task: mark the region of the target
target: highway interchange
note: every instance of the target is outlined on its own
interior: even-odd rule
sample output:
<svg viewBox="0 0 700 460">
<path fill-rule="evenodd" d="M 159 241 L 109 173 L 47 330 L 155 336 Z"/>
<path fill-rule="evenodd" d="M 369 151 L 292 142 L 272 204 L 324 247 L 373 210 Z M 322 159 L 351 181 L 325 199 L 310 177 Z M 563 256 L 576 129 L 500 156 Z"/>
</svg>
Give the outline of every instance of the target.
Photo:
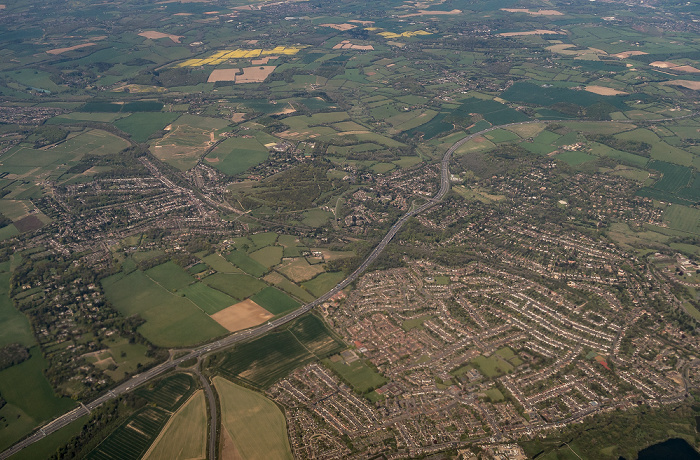
<svg viewBox="0 0 700 460">
<path fill-rule="evenodd" d="M 440 188 L 436 195 L 420 205 L 411 209 L 397 220 L 380 242 L 356 270 L 329 291 L 315 300 L 284 316 L 253 328 L 231 334 L 221 339 L 199 346 L 181 357 L 169 360 L 134 376 L 129 380 L 117 386 L 91 402 L 80 405 L 71 411 L 53 420 L 0 454 L 0 460 L 6 459 L 32 444 L 57 431 L 108 401 L 126 393 L 189 360 L 199 358 L 206 354 L 227 348 L 237 343 L 250 340 L 265 334 L 303 315 L 327 301 L 355 281 L 379 256 L 405 223 L 412 217 L 425 211 L 441 201 L 450 189 L 450 180 L 449 163 L 454 152 L 466 142 L 494 130 L 514 126 L 541 123 L 555 123 L 570 122 L 579 120 L 531 120 L 494 126 L 469 135 L 453 144 L 445 153 L 441 161 L 441 169 Z M 697 112 L 679 117 L 640 121 L 626 120 L 621 122 L 642 123 L 670 121 L 696 116 Z"/>
</svg>

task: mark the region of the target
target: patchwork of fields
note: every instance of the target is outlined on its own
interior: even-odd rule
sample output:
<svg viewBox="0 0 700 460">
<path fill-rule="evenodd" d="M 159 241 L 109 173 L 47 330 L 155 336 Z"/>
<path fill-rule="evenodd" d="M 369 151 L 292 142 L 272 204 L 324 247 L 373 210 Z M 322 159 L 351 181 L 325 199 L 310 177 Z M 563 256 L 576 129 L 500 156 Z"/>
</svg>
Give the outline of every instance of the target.
<svg viewBox="0 0 700 460">
<path fill-rule="evenodd" d="M 146 321 L 138 330 L 148 339 L 159 346 L 189 346 L 207 341 L 230 332 L 248 328 L 265 322 L 276 316 L 288 313 L 328 291 L 344 277 L 343 272 L 326 272 L 322 262 L 354 256 L 352 252 L 321 251 L 316 257 L 294 236 L 267 232 L 236 239 L 231 250 L 222 254 L 203 255 L 190 265 L 197 270 L 184 269 L 169 260 L 144 271 L 132 268 L 133 262 L 142 263 L 154 257 L 163 257 L 161 252 L 136 252 L 123 264 L 123 271 L 101 280 L 107 297 L 124 316 L 137 314 Z M 116 358 L 115 347 L 111 353 L 106 352 L 93 356 L 94 365 L 106 366 L 117 363 L 120 374 L 133 370 L 134 360 Z"/>
</svg>

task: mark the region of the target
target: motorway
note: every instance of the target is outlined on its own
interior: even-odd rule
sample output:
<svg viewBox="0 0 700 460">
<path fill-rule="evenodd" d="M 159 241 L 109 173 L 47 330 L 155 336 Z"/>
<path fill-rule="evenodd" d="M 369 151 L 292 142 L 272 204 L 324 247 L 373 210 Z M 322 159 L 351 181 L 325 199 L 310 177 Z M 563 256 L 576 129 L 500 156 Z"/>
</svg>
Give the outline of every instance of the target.
<svg viewBox="0 0 700 460">
<path fill-rule="evenodd" d="M 88 413 L 105 402 L 126 393 L 186 361 L 209 353 L 227 348 L 237 343 L 250 340 L 265 334 L 280 326 L 294 320 L 327 301 L 356 280 L 379 256 L 405 223 L 412 217 L 424 212 L 442 200 L 450 189 L 449 163 L 454 152 L 465 143 L 488 132 L 498 129 L 521 125 L 541 123 L 556 123 L 571 122 L 580 120 L 532 120 L 495 126 L 469 135 L 453 144 L 445 153 L 441 161 L 441 169 L 440 188 L 434 197 L 427 199 L 426 203 L 411 209 L 392 226 L 381 241 L 357 269 L 324 295 L 289 314 L 259 326 L 232 334 L 194 349 L 182 357 L 164 362 L 140 374 L 136 375 L 89 403 L 82 404 L 71 411 L 53 420 L 0 454 L 0 460 L 6 459 Z M 620 123 L 643 123 L 669 121 L 695 116 L 697 112 L 693 114 L 675 118 L 667 118 L 655 120 L 624 120 Z"/>
<path fill-rule="evenodd" d="M 208 448 L 208 454 L 206 458 L 210 460 L 216 460 L 217 454 L 216 448 L 217 442 L 218 421 L 217 417 L 218 411 L 216 399 L 210 384 L 206 377 L 202 375 L 199 369 L 201 363 L 198 361 L 195 368 L 205 393 L 209 410 L 209 425 Z"/>
</svg>

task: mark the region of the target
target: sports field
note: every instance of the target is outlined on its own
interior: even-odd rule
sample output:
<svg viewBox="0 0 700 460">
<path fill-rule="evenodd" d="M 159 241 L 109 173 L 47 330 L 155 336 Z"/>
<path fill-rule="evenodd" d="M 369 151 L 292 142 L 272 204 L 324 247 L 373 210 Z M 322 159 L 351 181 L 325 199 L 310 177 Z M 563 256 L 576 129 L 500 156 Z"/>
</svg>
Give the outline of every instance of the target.
<svg viewBox="0 0 700 460">
<path fill-rule="evenodd" d="M 232 452 L 223 452 L 227 458 L 256 459 L 293 459 L 287 435 L 286 422 L 283 414 L 275 404 L 257 392 L 241 387 L 221 377 L 214 377 L 214 384 L 220 399 L 222 426 L 232 441 Z"/>
<path fill-rule="evenodd" d="M 368 366 L 360 359 L 352 363 L 348 364 L 342 361 L 334 362 L 326 358 L 323 362 L 340 376 L 343 380 L 347 382 L 356 390 L 362 393 L 374 390 L 384 385 L 387 381 L 382 375 L 378 374 L 375 370 Z"/>
</svg>

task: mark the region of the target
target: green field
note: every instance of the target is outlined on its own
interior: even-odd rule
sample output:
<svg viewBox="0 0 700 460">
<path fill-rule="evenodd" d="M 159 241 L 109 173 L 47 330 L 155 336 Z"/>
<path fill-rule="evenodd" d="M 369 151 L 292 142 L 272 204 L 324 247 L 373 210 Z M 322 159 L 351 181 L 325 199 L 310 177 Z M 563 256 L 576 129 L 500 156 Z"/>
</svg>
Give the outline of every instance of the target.
<svg viewBox="0 0 700 460">
<path fill-rule="evenodd" d="M 136 392 L 137 395 L 156 405 L 169 411 L 174 411 L 185 401 L 189 398 L 196 388 L 196 382 L 191 375 L 184 373 L 179 373 L 165 377 L 155 383 L 148 384 L 149 386 L 139 388 Z"/>
<path fill-rule="evenodd" d="M 287 329 L 269 334 L 249 342 L 238 345 L 231 351 L 225 353 L 222 360 L 218 364 L 219 371 L 225 376 L 232 379 L 238 379 L 256 387 L 265 389 L 297 368 L 320 357 L 336 353 L 343 349 L 344 345 L 337 339 L 332 334 L 321 320 L 312 315 L 307 315 L 293 322 Z"/>
<path fill-rule="evenodd" d="M 50 458 L 61 447 L 68 443 L 73 437 L 77 435 L 83 430 L 85 425 L 89 420 L 89 416 L 85 415 L 77 419 L 68 425 L 55 432 L 28 446 L 23 449 L 18 453 L 10 457 L 11 460 L 29 460 Z"/>
<path fill-rule="evenodd" d="M 297 339 L 287 330 L 264 336 L 251 342 L 239 345 L 226 354 L 222 362 L 218 367 L 224 376 L 234 379 L 239 379 L 258 388 L 266 388 L 287 375 L 293 370 L 314 359 Z"/>
<path fill-rule="evenodd" d="M 482 356 L 475 357 L 470 363 L 486 376 L 490 378 L 495 378 L 510 372 L 514 368 L 511 364 L 503 358 L 497 354 L 494 354 L 488 357 Z"/>
<path fill-rule="evenodd" d="M 90 130 L 70 138 L 49 149 L 34 149 L 32 144 L 22 144 L 7 151 L 0 159 L 3 166 L 2 171 L 20 175 L 32 172 L 32 176 L 50 175 L 53 179 L 57 179 L 87 154 L 105 155 L 118 152 L 129 145 L 126 141 L 104 131 L 96 130 Z"/>
<path fill-rule="evenodd" d="M 268 287 L 251 297 L 253 301 L 267 310 L 271 313 L 276 315 L 284 313 L 298 308 L 301 304 L 284 293 L 273 287 Z"/>
<path fill-rule="evenodd" d="M 445 112 L 441 112 L 434 117 L 428 122 L 406 131 L 407 135 L 413 136 L 419 133 L 423 133 L 423 139 L 428 140 L 438 136 L 448 131 L 450 131 L 454 128 L 453 124 L 442 121 L 450 114 Z"/>
<path fill-rule="evenodd" d="M 698 209 L 688 207 L 674 204 L 669 207 L 664 213 L 663 217 L 665 222 L 667 222 L 669 227 L 674 229 L 696 234 L 700 234 L 700 210 Z"/>
<path fill-rule="evenodd" d="M 0 450 L 3 450 L 29 433 L 37 426 L 71 409 L 77 404 L 69 398 L 58 398 L 43 373 L 47 365 L 38 347 L 30 348 L 31 355 L 30 359 L 0 371 L 0 394 L 7 403 L 0 409 L 0 418 L 6 422 L 0 424 Z"/>
<path fill-rule="evenodd" d="M 325 224 L 334 216 L 333 213 L 319 209 L 310 209 L 304 213 L 304 217 L 302 223 L 311 227 L 317 227 L 321 226 Z"/>
<path fill-rule="evenodd" d="M 86 359 L 98 368 L 106 369 L 105 373 L 115 381 L 119 381 L 123 379 L 127 373 L 136 374 L 140 366 L 150 364 L 154 359 L 147 356 L 148 352 L 148 346 L 138 343 L 129 343 L 128 339 L 124 338 L 114 340 L 110 338 L 102 343 L 107 349 L 100 352 L 95 356 Z M 98 362 L 98 358 L 105 361 Z"/>
<path fill-rule="evenodd" d="M 401 327 L 406 331 L 417 328 L 422 328 L 425 321 L 433 318 L 433 316 L 426 314 L 427 315 L 422 315 L 415 318 L 409 319 L 402 322 Z"/>
<path fill-rule="evenodd" d="M 181 290 L 180 293 L 193 302 L 206 313 L 211 315 L 223 309 L 236 303 L 236 300 L 224 293 L 216 289 L 210 287 L 202 283 L 195 283 Z"/>
<path fill-rule="evenodd" d="M 207 264 L 203 263 L 198 263 L 187 269 L 187 273 L 192 275 L 196 275 L 206 271 L 210 268 Z"/>
<path fill-rule="evenodd" d="M 257 392 L 241 387 L 221 377 L 215 377 L 213 381 L 221 404 L 221 421 L 225 434 L 229 436 L 239 458 L 246 459 L 293 459 L 287 433 L 285 417 L 276 404 Z"/>
<path fill-rule="evenodd" d="M 487 396 L 491 402 L 500 402 L 504 400 L 505 398 L 503 394 L 496 388 L 491 388 L 485 392 Z"/>
<path fill-rule="evenodd" d="M 602 156 L 611 158 L 623 164 L 640 168 L 644 168 L 649 162 L 648 158 L 630 153 L 614 149 L 606 145 L 597 143 L 591 143 L 591 154 L 598 156 Z"/>
<path fill-rule="evenodd" d="M 329 329 L 321 319 L 312 314 L 307 314 L 291 324 L 288 330 L 293 333 L 297 340 L 301 342 L 309 352 L 318 357 L 323 357 L 340 351 L 344 346 L 341 340 L 337 338 L 333 332 Z"/>
<path fill-rule="evenodd" d="M 258 278 L 263 276 L 268 271 L 268 267 L 253 259 L 244 252 L 239 250 L 235 250 L 226 255 L 226 259 L 233 263 L 247 273 Z"/>
<path fill-rule="evenodd" d="M 261 248 L 272 245 L 276 243 L 278 238 L 278 234 L 273 232 L 262 232 L 253 234 L 248 237 L 251 242 L 255 245 L 255 248 Z"/>
<path fill-rule="evenodd" d="M 315 297 L 307 291 L 290 281 L 285 279 L 275 284 L 275 285 L 289 294 L 305 302 L 309 302 L 314 301 Z"/>
<path fill-rule="evenodd" d="M 207 277 L 202 280 L 203 283 L 228 295 L 238 300 L 243 300 L 253 295 L 262 290 L 268 286 L 264 282 L 245 274 L 229 274 L 217 273 Z"/>
<path fill-rule="evenodd" d="M 242 273 L 242 270 L 236 267 L 229 262 L 222 256 L 218 254 L 210 254 L 202 259 L 207 265 L 216 271 L 220 273 Z"/>
<path fill-rule="evenodd" d="M 186 287 L 195 281 L 187 272 L 177 265 L 170 261 L 152 268 L 145 272 L 148 277 L 158 284 L 170 291 L 175 292 Z"/>
<path fill-rule="evenodd" d="M 19 234 L 20 233 L 18 229 L 12 224 L 11 224 L 4 227 L 0 228 L 0 241 L 10 238 Z"/>
<path fill-rule="evenodd" d="M 597 158 L 584 152 L 572 151 L 570 152 L 564 152 L 554 157 L 572 166 L 576 166 L 592 161 Z"/>
<path fill-rule="evenodd" d="M 318 297 L 324 294 L 337 285 L 341 281 L 343 280 L 345 275 L 341 272 L 332 272 L 328 273 L 322 273 L 301 285 L 315 296 Z"/>
<path fill-rule="evenodd" d="M 200 459 L 206 458 L 207 424 L 207 416 L 205 395 L 203 391 L 199 390 L 173 415 L 158 438 L 151 447 L 144 460 Z"/>
<path fill-rule="evenodd" d="M 131 416 L 92 451 L 85 458 L 92 460 L 110 460 L 118 458 L 120 460 L 139 460 L 154 441 L 169 418 L 169 413 L 158 407 L 145 407 Z"/>
<path fill-rule="evenodd" d="M 205 159 L 210 165 L 229 175 L 234 176 L 244 172 L 250 168 L 259 164 L 267 159 L 269 154 L 267 149 L 255 139 L 237 138 L 230 138 L 219 144 Z"/>
<path fill-rule="evenodd" d="M 171 293 L 163 287 L 157 284 L 142 272 L 137 270 L 125 276 L 119 274 L 103 279 L 102 283 L 107 299 L 115 306 L 118 311 L 127 316 L 138 314 L 147 322 L 139 327 L 139 332 L 155 344 L 166 347 L 185 346 L 203 342 L 228 332 L 189 300 Z"/>
<path fill-rule="evenodd" d="M 485 137 L 495 143 L 507 142 L 511 142 L 519 140 L 520 138 L 518 135 L 510 131 L 503 129 L 496 129 L 486 134 Z"/>
<path fill-rule="evenodd" d="M 260 249 L 249 254 L 249 257 L 263 266 L 269 268 L 273 266 L 277 265 L 281 262 L 283 255 L 283 248 L 280 246 L 267 246 Z"/>
<path fill-rule="evenodd" d="M 9 294 L 10 272 L 10 261 L 0 263 L 0 323 L 2 326 L 0 329 L 0 348 L 12 343 L 19 343 L 27 347 L 31 347 L 35 343 L 30 324 L 26 316 L 17 310 L 14 306 Z"/>
<path fill-rule="evenodd" d="M 329 359 L 324 359 L 323 363 L 334 371 L 354 389 L 364 394 L 379 388 L 385 384 L 387 380 L 373 369 L 366 364 L 360 359 L 348 365 L 342 361 L 334 362 Z"/>
<path fill-rule="evenodd" d="M 176 113 L 158 112 L 145 112 L 143 113 L 134 113 L 124 118 L 115 121 L 113 124 L 123 131 L 131 135 L 131 138 L 136 142 L 142 143 L 147 141 L 150 136 L 161 130 L 176 119 L 180 115 Z"/>
<path fill-rule="evenodd" d="M 640 189 L 637 193 L 640 196 L 644 196 L 674 203 L 693 205 L 700 201 L 700 177 L 691 168 L 657 160 L 653 160 L 648 163 L 648 168 L 660 172 L 663 176 L 651 186 Z"/>
</svg>

